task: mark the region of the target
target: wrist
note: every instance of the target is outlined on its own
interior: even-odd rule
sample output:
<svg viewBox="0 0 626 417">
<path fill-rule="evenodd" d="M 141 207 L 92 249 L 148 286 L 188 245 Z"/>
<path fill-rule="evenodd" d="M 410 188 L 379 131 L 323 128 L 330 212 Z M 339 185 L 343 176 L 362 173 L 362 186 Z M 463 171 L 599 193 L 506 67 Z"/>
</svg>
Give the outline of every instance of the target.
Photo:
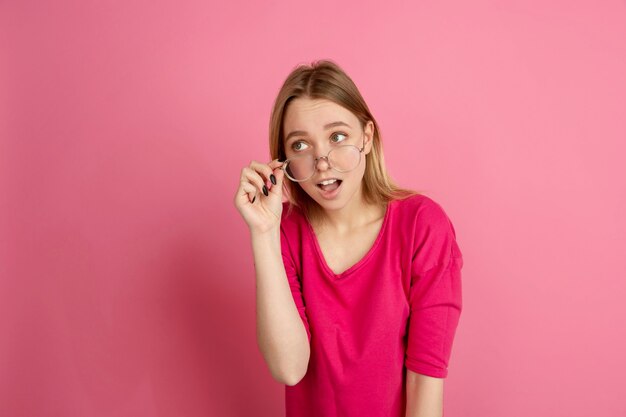
<svg viewBox="0 0 626 417">
<path fill-rule="evenodd" d="M 258 240 L 262 241 L 264 240 L 273 239 L 280 236 L 280 224 L 264 229 L 250 229 L 250 235 L 253 240 Z"/>
</svg>

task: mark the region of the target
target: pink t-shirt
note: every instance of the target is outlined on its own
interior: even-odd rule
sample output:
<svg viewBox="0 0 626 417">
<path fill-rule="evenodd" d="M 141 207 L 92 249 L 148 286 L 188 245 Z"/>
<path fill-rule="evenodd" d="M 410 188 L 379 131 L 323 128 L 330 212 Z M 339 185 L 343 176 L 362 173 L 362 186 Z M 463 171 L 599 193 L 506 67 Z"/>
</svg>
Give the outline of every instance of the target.
<svg viewBox="0 0 626 417">
<path fill-rule="evenodd" d="M 307 373 L 297 385 L 285 387 L 286 417 L 404 417 L 406 404 L 406 368 L 425 375 L 441 378 L 447 377 L 452 344 L 462 308 L 461 271 L 463 262 L 453 225 L 440 205 L 423 194 L 388 203 L 381 229 L 372 247 L 362 259 L 340 274 L 334 274 L 325 261 L 312 227 L 298 208 L 294 207 L 291 215 L 287 216 L 288 202 L 284 202 L 280 229 L 282 256 L 293 297 L 309 337 L 311 352 Z"/>
</svg>

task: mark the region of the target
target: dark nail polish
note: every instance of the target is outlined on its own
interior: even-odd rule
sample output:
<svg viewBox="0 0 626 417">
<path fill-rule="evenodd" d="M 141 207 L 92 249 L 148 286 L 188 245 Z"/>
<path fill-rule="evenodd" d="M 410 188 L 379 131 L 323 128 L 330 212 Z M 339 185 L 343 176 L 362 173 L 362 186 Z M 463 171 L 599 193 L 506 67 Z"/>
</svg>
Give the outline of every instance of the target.
<svg viewBox="0 0 626 417">
<path fill-rule="evenodd" d="M 255 203 L 254 202 L 256 198 L 256 195 L 255 195 L 252 200 L 251 203 Z"/>
<path fill-rule="evenodd" d="M 263 194 L 264 192 L 265 196 L 268 196 L 268 190 L 266 186 L 264 184 L 263 186 Z"/>
<path fill-rule="evenodd" d="M 272 183 L 272 184 L 276 185 L 276 179 L 274 175 L 272 174 L 270 175 L 270 179 Z"/>
</svg>

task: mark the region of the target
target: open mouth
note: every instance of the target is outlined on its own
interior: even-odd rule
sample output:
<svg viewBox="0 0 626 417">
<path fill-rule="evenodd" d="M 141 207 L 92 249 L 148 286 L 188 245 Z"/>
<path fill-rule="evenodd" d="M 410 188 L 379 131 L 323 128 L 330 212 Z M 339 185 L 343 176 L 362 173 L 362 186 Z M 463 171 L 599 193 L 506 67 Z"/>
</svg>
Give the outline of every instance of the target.
<svg viewBox="0 0 626 417">
<path fill-rule="evenodd" d="M 317 187 L 326 192 L 330 192 L 336 190 L 341 185 L 342 181 L 343 180 L 337 179 L 332 179 L 334 180 L 325 181 L 321 183 L 316 184 Z"/>
</svg>

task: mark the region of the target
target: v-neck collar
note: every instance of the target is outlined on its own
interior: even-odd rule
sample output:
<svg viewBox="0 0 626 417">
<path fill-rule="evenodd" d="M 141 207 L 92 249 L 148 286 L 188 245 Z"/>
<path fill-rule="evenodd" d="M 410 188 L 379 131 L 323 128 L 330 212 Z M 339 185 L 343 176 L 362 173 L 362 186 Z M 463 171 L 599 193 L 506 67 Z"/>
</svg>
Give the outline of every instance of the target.
<svg viewBox="0 0 626 417">
<path fill-rule="evenodd" d="M 370 259 L 375 252 L 384 234 L 390 213 L 391 205 L 394 200 L 390 200 L 387 205 L 383 221 L 376 239 L 371 247 L 365 255 L 360 260 L 341 273 L 337 274 L 330 268 L 323 254 L 313 227 L 305 216 L 305 221 L 318 258 L 324 270 L 332 277 L 337 280 L 343 279 L 359 269 Z"/>
</svg>

